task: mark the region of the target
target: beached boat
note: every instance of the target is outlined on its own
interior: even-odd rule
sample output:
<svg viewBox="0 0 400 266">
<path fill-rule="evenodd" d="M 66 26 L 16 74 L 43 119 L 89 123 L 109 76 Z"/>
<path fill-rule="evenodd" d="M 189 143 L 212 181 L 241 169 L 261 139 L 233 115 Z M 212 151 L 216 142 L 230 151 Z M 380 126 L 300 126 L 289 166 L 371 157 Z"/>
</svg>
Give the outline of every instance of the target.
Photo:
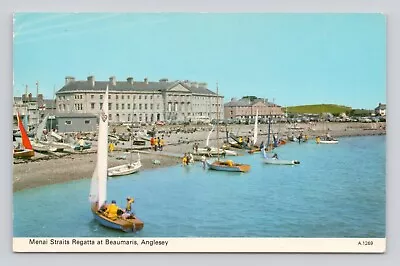
<svg viewBox="0 0 400 266">
<path fill-rule="evenodd" d="M 112 177 L 113 176 L 120 176 L 132 174 L 138 172 L 142 166 L 140 159 L 140 157 L 137 162 L 133 163 L 125 164 L 119 166 L 113 167 L 108 169 L 108 176 Z"/>
<path fill-rule="evenodd" d="M 86 149 L 90 149 L 92 145 L 90 142 L 88 142 L 84 141 L 82 148 L 83 150 Z M 79 150 L 81 149 L 81 145 L 78 143 L 80 142 L 73 144 L 72 147 L 74 150 Z"/>
<path fill-rule="evenodd" d="M 337 144 L 340 142 L 337 140 L 321 140 L 316 142 L 318 143 L 316 144 Z"/>
<path fill-rule="evenodd" d="M 20 131 L 21 137 L 22 147 L 18 148 L 14 148 L 13 153 L 13 157 L 16 158 L 23 158 L 25 159 L 33 157 L 35 153 L 32 146 L 26 131 L 21 121 L 19 111 L 17 114 L 18 126 Z"/>
<path fill-rule="evenodd" d="M 218 153 L 217 156 L 217 160 L 211 163 L 207 161 L 206 162 L 207 167 L 208 165 L 208 169 L 219 171 L 240 172 L 248 172 L 250 169 L 250 165 L 236 163 L 231 160 L 224 161 L 220 161 L 219 146 L 219 108 L 218 83 L 217 86 L 217 93 L 216 91 L 217 97 L 217 145 L 217 149 Z"/>
<path fill-rule="evenodd" d="M 125 232 L 133 232 L 143 228 L 144 224 L 140 219 L 135 216 L 130 216 L 130 218 L 125 218 L 118 216 L 114 219 L 109 218 L 101 211 L 101 207 L 106 203 L 107 193 L 107 175 L 108 143 L 107 139 L 108 125 L 108 108 L 103 108 L 100 116 L 99 123 L 98 149 L 97 154 L 97 162 L 95 170 L 92 177 L 89 199 L 91 206 L 91 210 L 95 220 L 105 227 L 121 230 Z M 108 107 L 108 87 L 107 85 L 103 106 Z"/>
</svg>

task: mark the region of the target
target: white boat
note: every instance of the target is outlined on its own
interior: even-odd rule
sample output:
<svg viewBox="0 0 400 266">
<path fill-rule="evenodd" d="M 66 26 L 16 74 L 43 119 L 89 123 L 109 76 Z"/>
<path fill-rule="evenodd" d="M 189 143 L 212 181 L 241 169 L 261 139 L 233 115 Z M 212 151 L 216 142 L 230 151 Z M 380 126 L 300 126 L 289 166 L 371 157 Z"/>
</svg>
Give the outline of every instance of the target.
<svg viewBox="0 0 400 266">
<path fill-rule="evenodd" d="M 263 151 L 264 161 L 265 164 L 283 165 L 295 165 L 300 164 L 300 162 L 296 160 L 283 160 L 276 158 L 266 156 L 268 155 L 264 152 L 266 151 Z"/>
<path fill-rule="evenodd" d="M 232 156 L 237 156 L 238 154 L 237 152 L 230 150 L 218 149 L 215 147 L 210 147 L 211 150 L 208 149 L 210 148 L 198 148 L 196 154 L 198 155 L 209 154 L 214 155 L 221 154 L 225 153 L 225 155 Z M 206 147 L 209 147 L 209 140 L 212 133 L 214 129 L 214 125 L 213 125 L 211 130 L 208 135 L 206 141 Z"/>
<path fill-rule="evenodd" d="M 138 159 L 135 163 L 131 163 L 125 164 L 118 166 L 110 168 L 108 168 L 108 176 L 110 177 L 115 176 L 119 176 L 132 174 L 138 172 L 142 166 L 142 164 L 140 160 L 140 156 L 138 152 Z"/>
<path fill-rule="evenodd" d="M 316 143 L 320 144 L 337 144 L 340 142 L 337 140 L 320 140 L 320 141 Z"/>
<path fill-rule="evenodd" d="M 283 165 L 295 165 L 300 164 L 300 162 L 296 160 L 282 160 L 274 158 L 264 158 L 264 163 L 268 164 Z"/>
</svg>

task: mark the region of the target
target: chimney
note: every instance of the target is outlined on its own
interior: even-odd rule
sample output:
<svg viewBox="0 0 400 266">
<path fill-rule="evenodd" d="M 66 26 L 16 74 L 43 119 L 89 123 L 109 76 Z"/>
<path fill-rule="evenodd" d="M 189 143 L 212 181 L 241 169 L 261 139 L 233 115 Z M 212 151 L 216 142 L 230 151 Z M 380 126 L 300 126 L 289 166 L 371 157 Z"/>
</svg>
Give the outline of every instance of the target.
<svg viewBox="0 0 400 266">
<path fill-rule="evenodd" d="M 159 81 L 160 83 L 164 83 L 168 82 L 168 79 L 166 78 L 161 79 Z"/>
<path fill-rule="evenodd" d="M 109 79 L 111 85 L 112 84 L 114 86 L 116 86 L 116 77 L 115 76 L 111 76 Z"/>
<path fill-rule="evenodd" d="M 66 76 L 65 79 L 65 85 L 69 84 L 71 82 L 75 82 L 75 77 L 70 76 Z"/>
<path fill-rule="evenodd" d="M 198 88 L 198 83 L 196 82 L 191 82 L 190 85 L 192 87 L 194 87 Z"/>
<path fill-rule="evenodd" d="M 199 87 L 207 88 L 208 86 L 208 84 L 204 82 L 200 82 L 202 83 L 199 83 Z"/>
<path fill-rule="evenodd" d="M 31 102 L 32 100 L 32 93 L 29 93 L 28 97 L 28 101 Z"/>
<path fill-rule="evenodd" d="M 148 77 L 144 78 L 144 83 L 147 84 L 148 84 L 148 78 L 146 78 Z"/>
<path fill-rule="evenodd" d="M 27 94 L 23 94 L 21 100 L 22 98 L 22 102 L 27 102 L 28 98 L 27 99 Z"/>
<path fill-rule="evenodd" d="M 127 80 L 128 83 L 132 85 L 133 85 L 133 77 L 128 77 Z"/>
<path fill-rule="evenodd" d="M 92 74 L 92 76 L 88 76 L 87 81 L 88 79 L 88 83 L 89 81 L 92 85 L 93 88 L 95 84 L 95 78 Z"/>
</svg>

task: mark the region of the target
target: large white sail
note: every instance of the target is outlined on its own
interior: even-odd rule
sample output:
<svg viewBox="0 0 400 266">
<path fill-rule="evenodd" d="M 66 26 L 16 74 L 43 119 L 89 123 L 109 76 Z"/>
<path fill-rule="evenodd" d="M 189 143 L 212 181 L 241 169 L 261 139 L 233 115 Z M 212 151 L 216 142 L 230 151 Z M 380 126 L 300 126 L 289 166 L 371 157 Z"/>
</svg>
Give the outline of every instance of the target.
<svg viewBox="0 0 400 266">
<path fill-rule="evenodd" d="M 258 133 L 258 110 L 256 110 L 256 114 L 255 121 L 254 130 L 253 145 L 255 145 L 257 141 Z"/>
<path fill-rule="evenodd" d="M 107 86 L 102 108 L 99 120 L 99 129 L 98 142 L 97 161 L 96 168 L 92 178 L 90 199 L 91 203 L 93 201 L 98 202 L 98 208 L 106 201 L 107 197 L 107 172 L 108 164 L 107 160 L 108 156 L 108 102 L 108 86 Z"/>
<path fill-rule="evenodd" d="M 36 139 L 38 139 L 40 141 L 43 135 L 43 132 L 46 127 L 47 122 L 49 115 L 48 113 L 43 120 L 39 125 L 36 132 Z"/>
<path fill-rule="evenodd" d="M 213 125 L 211 130 L 208 135 L 206 141 L 206 147 L 209 147 L 209 140 L 212 133 L 214 129 L 214 125 Z"/>
</svg>

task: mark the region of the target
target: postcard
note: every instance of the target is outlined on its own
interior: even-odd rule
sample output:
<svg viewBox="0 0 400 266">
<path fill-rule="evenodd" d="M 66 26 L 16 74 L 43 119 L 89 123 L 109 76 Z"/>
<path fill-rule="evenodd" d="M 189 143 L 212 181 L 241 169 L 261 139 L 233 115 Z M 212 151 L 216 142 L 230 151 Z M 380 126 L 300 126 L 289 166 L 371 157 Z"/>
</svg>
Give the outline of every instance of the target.
<svg viewBox="0 0 400 266">
<path fill-rule="evenodd" d="M 295 13 L 14 13 L 13 62 L 14 81 L 13 94 L 13 252 L 271 252 L 384 253 L 386 248 L 386 19 L 383 14 L 340 13 L 309 14 Z"/>
</svg>

